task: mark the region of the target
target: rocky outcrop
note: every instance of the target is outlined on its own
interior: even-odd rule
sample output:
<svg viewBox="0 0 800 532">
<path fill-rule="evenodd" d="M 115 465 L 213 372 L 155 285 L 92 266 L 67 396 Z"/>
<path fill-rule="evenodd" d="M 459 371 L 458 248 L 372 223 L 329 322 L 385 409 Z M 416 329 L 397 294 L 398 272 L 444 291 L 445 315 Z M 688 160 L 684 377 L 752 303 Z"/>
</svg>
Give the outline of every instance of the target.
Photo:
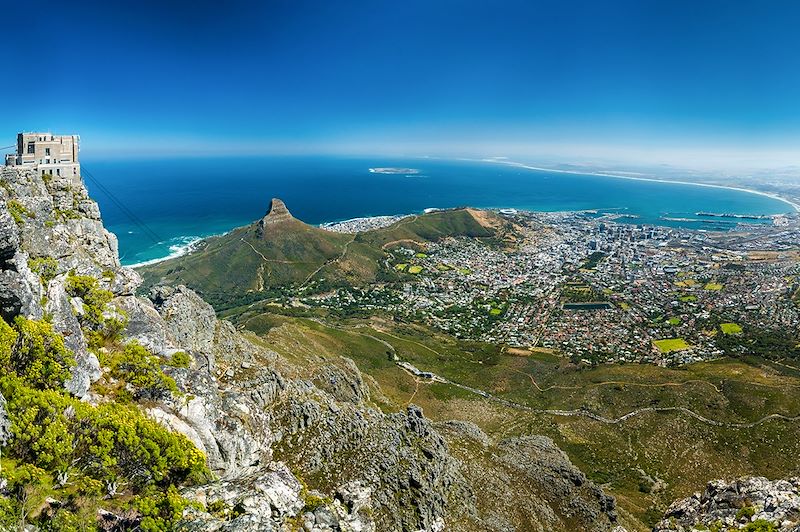
<svg viewBox="0 0 800 532">
<path fill-rule="evenodd" d="M 273 198 L 265 215 L 262 219 L 258 221 L 256 230 L 259 238 L 263 236 L 270 226 L 271 226 L 295 220 L 282 200 L 275 198 Z"/>
<path fill-rule="evenodd" d="M 378 530 L 435 530 L 441 526 L 449 508 L 469 510 L 474 504 L 474 494 L 459 472 L 457 463 L 450 457 L 446 443 L 418 408 L 412 405 L 405 413 L 386 416 L 375 410 L 346 403 L 336 403 L 322 396 L 312 400 L 298 387 L 285 394 L 277 405 L 275 427 L 279 440 L 275 448 L 276 456 L 300 469 L 304 475 L 318 479 L 319 485 L 333 491 L 339 483 L 357 481 L 371 487 Z"/>
<path fill-rule="evenodd" d="M 543 531 L 559 530 L 582 531 L 619 531 L 615 500 L 606 495 L 572 464 L 566 455 L 548 438 L 541 435 L 507 439 L 496 444 L 474 424 L 462 422 L 436 423 L 437 428 L 451 444 L 455 458 L 460 462 L 461 470 L 468 482 L 481 492 L 477 499 L 475 515 L 463 520 L 457 530 L 480 530 L 498 531 L 520 530 Z"/>
<path fill-rule="evenodd" d="M 330 394 L 335 400 L 357 404 L 369 401 L 370 397 L 369 390 L 360 372 L 354 362 L 350 359 L 342 357 L 340 365 L 326 364 L 320 367 L 315 374 L 313 383 L 320 389 Z"/>
<path fill-rule="evenodd" d="M 22 246 L 30 257 L 53 257 L 60 262 L 60 271 L 75 269 L 82 272 L 94 272 L 99 277 L 103 270 L 120 268 L 116 237 L 104 228 L 97 204 L 90 198 L 86 189 L 81 183 L 65 177 L 41 177 L 34 171 L 8 167 L 1 167 L 0 179 L 9 198 L 15 201 L 21 223 L 17 224 Z"/>
<path fill-rule="evenodd" d="M 38 319 L 42 317 L 43 313 L 41 302 L 43 290 L 39 277 L 32 272 L 28 264 L 28 255 L 17 247 L 14 251 L 12 258 L 1 263 L 2 271 L 0 271 L 0 315 L 7 321 L 18 315 L 22 315 Z M 9 246 L 12 241 L 3 242 L 4 246 Z M 0 223 L 2 223 L 2 217 L 0 213 Z"/>
<path fill-rule="evenodd" d="M 598 487 L 591 483 L 581 471 L 572 464 L 566 454 L 554 444 L 552 440 L 544 436 L 529 436 L 504 440 L 499 445 L 500 461 L 508 466 L 518 470 L 526 478 L 536 485 L 541 487 L 542 492 L 563 519 L 583 523 L 607 523 L 609 528 L 617 519 L 614 498 L 606 495 Z"/>
<path fill-rule="evenodd" d="M 10 425 L 6 408 L 6 401 L 2 394 L 0 394 L 0 446 L 4 445 L 8 438 L 10 429 Z"/>
<path fill-rule="evenodd" d="M 771 481 L 762 477 L 748 477 L 729 482 L 718 480 L 709 483 L 703 493 L 695 493 L 691 497 L 675 502 L 668 508 L 663 520 L 656 525 L 653 532 L 706 530 L 712 527 L 718 531 L 739 530 L 754 522 L 768 522 L 774 527 L 769 530 L 785 532 L 800 532 L 800 478 Z M 768 530 L 764 527 L 757 530 Z"/>
</svg>

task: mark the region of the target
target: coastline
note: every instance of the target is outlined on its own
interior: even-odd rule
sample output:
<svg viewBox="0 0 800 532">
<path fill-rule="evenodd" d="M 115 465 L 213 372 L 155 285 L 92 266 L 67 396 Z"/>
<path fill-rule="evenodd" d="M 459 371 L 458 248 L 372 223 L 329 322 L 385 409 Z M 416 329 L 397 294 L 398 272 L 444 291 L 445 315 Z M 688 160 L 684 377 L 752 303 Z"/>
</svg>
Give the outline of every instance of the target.
<svg viewBox="0 0 800 532">
<path fill-rule="evenodd" d="M 676 180 L 659 179 L 652 177 L 639 177 L 601 172 L 567 170 L 533 166 L 518 162 L 508 160 L 492 158 L 477 159 L 459 158 L 463 161 L 493 163 L 535 171 L 559 173 L 583 176 L 596 176 L 630 180 L 672 184 L 690 185 L 710 188 L 725 189 L 749 193 L 766 197 L 780 201 L 790 206 L 796 212 L 800 212 L 800 204 L 779 195 L 762 191 L 741 187 L 716 184 Z"/>
<path fill-rule="evenodd" d="M 219 236 L 215 234 L 204 237 L 195 236 L 187 237 L 178 237 L 174 240 L 184 240 L 185 242 L 181 244 L 176 244 L 169 246 L 170 253 L 163 257 L 145 260 L 133 264 L 123 265 L 124 267 L 133 269 L 154 264 L 182 256 L 190 253 L 202 241 L 213 236 Z"/>
<path fill-rule="evenodd" d="M 583 176 L 609 177 L 609 178 L 704 187 L 708 188 L 725 189 L 753 194 L 779 201 L 787 205 L 795 212 L 800 212 L 800 203 L 788 199 L 780 195 L 742 187 L 677 180 L 660 179 L 653 177 L 646 177 L 642 174 L 632 175 L 626 172 L 618 173 L 570 170 L 541 167 L 501 158 L 484 158 L 480 159 L 466 158 L 448 158 L 444 160 L 455 160 L 475 163 L 496 164 L 538 172 L 556 173 Z M 175 237 L 159 244 L 163 245 L 169 242 L 175 243 L 168 246 L 168 253 L 163 256 L 123 265 L 133 269 L 155 264 L 191 253 L 199 243 L 208 238 L 225 234 L 230 231 L 225 231 L 204 236 L 183 236 Z M 400 215 L 380 215 L 350 218 L 345 220 L 336 220 L 315 224 L 320 228 L 337 232 L 352 232 L 344 228 L 349 225 L 373 225 L 371 224 L 384 225 L 382 221 L 395 220 L 425 212 L 421 211 L 417 213 L 408 213 Z M 478 208 L 502 209 L 502 206 L 485 207 L 475 207 Z"/>
</svg>

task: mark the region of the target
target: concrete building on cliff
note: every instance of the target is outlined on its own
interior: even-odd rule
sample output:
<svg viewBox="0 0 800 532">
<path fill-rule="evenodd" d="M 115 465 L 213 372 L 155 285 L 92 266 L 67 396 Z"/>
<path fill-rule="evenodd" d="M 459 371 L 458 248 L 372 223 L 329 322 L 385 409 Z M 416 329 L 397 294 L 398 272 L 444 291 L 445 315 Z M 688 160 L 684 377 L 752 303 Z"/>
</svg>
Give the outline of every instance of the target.
<svg viewBox="0 0 800 532">
<path fill-rule="evenodd" d="M 36 170 L 41 175 L 49 174 L 60 177 L 80 177 L 79 150 L 79 135 L 54 135 L 50 133 L 18 133 L 17 138 L 16 153 L 5 155 L 5 166 L 19 166 Z"/>
</svg>

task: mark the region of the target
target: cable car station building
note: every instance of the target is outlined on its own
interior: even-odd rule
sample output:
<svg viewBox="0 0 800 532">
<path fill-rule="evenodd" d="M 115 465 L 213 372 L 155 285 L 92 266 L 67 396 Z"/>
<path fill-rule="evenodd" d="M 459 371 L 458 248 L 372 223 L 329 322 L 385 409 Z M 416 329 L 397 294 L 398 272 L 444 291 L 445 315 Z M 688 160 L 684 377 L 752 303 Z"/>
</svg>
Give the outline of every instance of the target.
<svg viewBox="0 0 800 532">
<path fill-rule="evenodd" d="M 55 177 L 80 177 L 80 166 L 78 158 L 79 146 L 79 135 L 54 135 L 50 133 L 19 133 L 17 137 L 16 154 L 6 154 L 5 159 L 6 166 L 19 166 L 35 170 L 41 175 L 49 174 Z"/>
</svg>

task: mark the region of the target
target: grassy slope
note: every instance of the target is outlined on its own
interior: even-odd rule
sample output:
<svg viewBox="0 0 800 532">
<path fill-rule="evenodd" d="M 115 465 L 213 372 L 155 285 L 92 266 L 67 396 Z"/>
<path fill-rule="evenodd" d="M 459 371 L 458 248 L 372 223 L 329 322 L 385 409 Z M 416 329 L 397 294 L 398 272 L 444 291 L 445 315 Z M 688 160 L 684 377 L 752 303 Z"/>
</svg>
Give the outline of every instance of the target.
<svg viewBox="0 0 800 532">
<path fill-rule="evenodd" d="M 450 235 L 489 238 L 495 234 L 495 229 L 483 225 L 466 208 L 411 217 L 388 227 L 355 235 L 335 233 L 311 226 L 294 219 L 270 226 L 263 238 L 258 237 L 255 224 L 236 229 L 225 235 L 208 239 L 193 253 L 138 269 L 145 279 L 144 288 L 160 283 L 171 284 L 184 284 L 197 291 L 218 310 L 278 294 L 277 288 L 288 285 L 299 285 L 311 279 L 338 283 L 359 284 L 374 281 L 379 270 L 384 247 L 393 243 L 426 242 Z"/>
<path fill-rule="evenodd" d="M 716 361 L 691 365 L 681 369 L 668 369 L 645 365 L 617 365 L 579 371 L 552 355 L 512 356 L 491 345 L 461 342 L 419 327 L 372 321 L 373 328 L 336 329 L 305 319 L 263 315 L 249 318 L 245 325 L 262 336 L 271 347 L 312 373 L 317 362 L 348 356 L 373 379 L 373 400 L 386 411 L 398 410 L 411 400 L 425 409 L 426 415 L 436 420 L 459 419 L 475 422 L 495 439 L 522 434 L 547 434 L 567 452 L 574 463 L 618 498 L 628 524 L 643 529 L 672 501 L 701 489 L 709 479 L 753 474 L 777 477 L 800 474 L 800 424 L 773 419 L 753 428 L 740 429 L 711 426 L 679 413 L 647 413 L 616 425 L 606 425 L 587 418 L 537 414 L 498 404 L 449 385 L 419 382 L 390 362 L 390 349 L 378 340 L 389 343 L 401 358 L 451 379 L 536 408 L 561 409 L 585 408 L 612 418 L 646 406 L 685 406 L 709 418 L 744 423 L 775 412 L 793 416 L 800 413 L 800 379 L 795 371 L 757 359 Z"/>
<path fill-rule="evenodd" d="M 301 283 L 316 270 L 327 262 L 340 256 L 351 236 L 326 231 L 292 220 L 272 227 L 261 239 L 257 234 L 255 225 L 239 228 L 225 235 L 208 239 L 198 250 L 190 254 L 139 269 L 148 286 L 162 282 L 169 284 L 185 284 L 201 293 L 214 305 L 234 297 L 242 297 L 249 293 L 294 283 Z"/>
</svg>

